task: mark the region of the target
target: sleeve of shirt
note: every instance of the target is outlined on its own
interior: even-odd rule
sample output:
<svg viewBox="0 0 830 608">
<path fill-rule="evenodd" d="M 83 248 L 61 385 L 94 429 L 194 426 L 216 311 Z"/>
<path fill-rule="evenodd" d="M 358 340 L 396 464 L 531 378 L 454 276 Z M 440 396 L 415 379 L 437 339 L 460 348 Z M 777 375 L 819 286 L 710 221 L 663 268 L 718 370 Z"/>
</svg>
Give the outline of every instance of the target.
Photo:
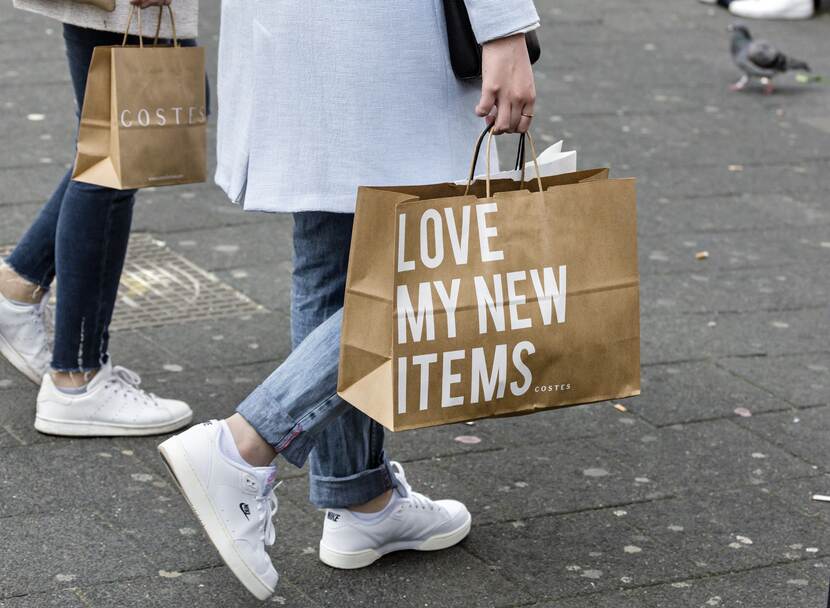
<svg viewBox="0 0 830 608">
<path fill-rule="evenodd" d="M 475 36 L 479 44 L 514 34 L 535 29 L 540 21 L 533 0 L 464 0 Z"/>
</svg>

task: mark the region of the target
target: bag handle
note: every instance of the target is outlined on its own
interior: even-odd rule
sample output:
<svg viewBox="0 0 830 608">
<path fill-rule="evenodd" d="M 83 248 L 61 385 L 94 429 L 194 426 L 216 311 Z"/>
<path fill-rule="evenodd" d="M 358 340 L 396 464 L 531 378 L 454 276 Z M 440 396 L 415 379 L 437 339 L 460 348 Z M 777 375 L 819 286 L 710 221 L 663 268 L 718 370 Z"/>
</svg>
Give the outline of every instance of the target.
<svg viewBox="0 0 830 608">
<path fill-rule="evenodd" d="M 167 6 L 171 24 L 172 38 L 174 47 L 178 48 L 180 44 L 177 36 L 175 20 L 171 4 L 159 5 L 159 11 L 156 30 L 154 37 L 153 45 L 157 46 L 158 44 L 164 10 L 164 6 Z M 126 46 L 133 19 L 133 16 L 136 12 L 136 5 L 131 5 L 131 7 L 121 46 Z M 143 39 L 142 14 L 142 9 L 137 9 L 137 16 L 139 47 L 144 49 Z"/>
<path fill-rule="evenodd" d="M 487 198 L 491 198 L 491 146 L 493 135 L 493 125 L 491 124 L 484 129 L 478 138 L 474 151 L 469 174 L 464 195 L 468 195 L 471 184 L 475 181 L 474 174 L 481 147 L 485 136 L 487 137 L 486 154 L 486 194 Z M 521 181 L 519 189 L 523 189 L 525 184 L 525 138 L 530 144 L 531 151 L 536 174 L 536 178 L 539 188 L 539 192 L 543 192 L 543 187 L 541 179 L 541 174 L 534 142 L 531 134 L 529 132 L 521 134 L 517 157 L 517 164 L 521 161 Z"/>
</svg>

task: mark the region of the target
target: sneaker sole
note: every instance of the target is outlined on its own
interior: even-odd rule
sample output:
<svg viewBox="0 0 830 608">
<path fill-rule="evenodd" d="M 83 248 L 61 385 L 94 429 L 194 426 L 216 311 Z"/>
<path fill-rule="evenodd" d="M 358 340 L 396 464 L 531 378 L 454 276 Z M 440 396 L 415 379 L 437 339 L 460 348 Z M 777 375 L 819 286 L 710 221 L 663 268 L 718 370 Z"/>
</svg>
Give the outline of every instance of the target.
<svg viewBox="0 0 830 608">
<path fill-rule="evenodd" d="M 159 445 L 158 450 L 172 478 L 202 526 L 208 537 L 228 567 L 247 590 L 260 600 L 266 600 L 276 591 L 264 583 L 237 552 L 232 538 L 224 524 L 218 516 L 206 491 L 192 468 L 179 438 L 174 436 Z"/>
<path fill-rule="evenodd" d="M 145 426 L 138 426 L 120 425 L 109 423 L 101 423 L 86 421 L 76 421 L 52 419 L 37 415 L 34 424 L 35 429 L 44 434 L 60 436 L 77 437 L 131 436 L 144 436 L 164 434 L 175 431 L 189 424 L 192 420 L 194 414 L 190 413 L 186 416 L 161 425 Z"/>
<path fill-rule="evenodd" d="M 25 360 L 8 342 L 2 334 L 0 334 L 0 354 L 16 369 L 34 383 L 39 386 L 42 382 L 42 378 L 27 364 Z"/>
<path fill-rule="evenodd" d="M 442 550 L 453 546 L 460 542 L 470 533 L 472 516 L 468 514 L 467 520 L 457 529 L 447 533 L 433 536 L 424 541 L 397 543 L 385 545 L 377 549 L 371 549 L 355 552 L 345 552 L 333 550 L 325 545 L 321 539 L 319 550 L 319 559 L 325 564 L 337 569 L 355 569 L 367 567 L 385 555 L 397 551 L 405 550 L 428 551 Z"/>
</svg>

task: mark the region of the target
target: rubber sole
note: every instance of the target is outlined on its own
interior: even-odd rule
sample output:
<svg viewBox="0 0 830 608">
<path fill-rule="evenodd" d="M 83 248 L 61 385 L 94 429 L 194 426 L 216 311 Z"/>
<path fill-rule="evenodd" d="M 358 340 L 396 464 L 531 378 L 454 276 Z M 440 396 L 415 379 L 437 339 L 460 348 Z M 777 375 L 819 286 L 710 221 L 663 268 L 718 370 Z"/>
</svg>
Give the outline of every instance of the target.
<svg viewBox="0 0 830 608">
<path fill-rule="evenodd" d="M 87 421 L 78 421 L 51 419 L 36 414 L 34 426 L 36 430 L 44 434 L 71 437 L 136 436 L 145 436 L 165 434 L 175 431 L 189 424 L 192 420 L 193 413 L 162 425 L 144 426 L 131 426 L 106 423 L 99 423 Z"/>
<path fill-rule="evenodd" d="M 0 333 L 0 354 L 16 369 L 34 383 L 39 386 L 43 379 L 28 365 L 25 360 L 8 342 Z"/>
<path fill-rule="evenodd" d="M 244 587 L 259 600 L 267 600 L 276 590 L 268 586 L 251 570 L 235 548 L 233 541 L 224 524 L 216 513 L 205 489 L 193 470 L 179 438 L 174 436 L 158 446 L 158 450 L 171 476 L 222 559 Z"/>
<path fill-rule="evenodd" d="M 468 514 L 467 520 L 457 529 L 447 533 L 433 536 L 424 541 L 415 542 L 395 543 L 383 546 L 376 549 L 368 549 L 363 551 L 351 552 L 336 551 L 326 546 L 321 539 L 319 548 L 319 559 L 325 564 L 337 569 L 356 569 L 367 567 L 385 555 L 397 551 L 405 550 L 428 551 L 435 551 L 445 549 L 454 546 L 462 540 L 470 533 L 472 516 Z"/>
</svg>

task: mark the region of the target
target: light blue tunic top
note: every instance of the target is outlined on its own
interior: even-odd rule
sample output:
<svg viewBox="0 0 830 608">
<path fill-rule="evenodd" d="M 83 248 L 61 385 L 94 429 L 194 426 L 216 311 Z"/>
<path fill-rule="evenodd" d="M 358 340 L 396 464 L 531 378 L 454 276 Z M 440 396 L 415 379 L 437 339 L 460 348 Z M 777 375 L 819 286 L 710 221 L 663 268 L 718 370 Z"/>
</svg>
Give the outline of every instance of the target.
<svg viewBox="0 0 830 608">
<path fill-rule="evenodd" d="M 223 0 L 219 60 L 218 99 L 217 185 L 247 210 L 353 212 L 358 185 L 395 185 L 429 183 L 458 179 L 468 172 L 472 146 L 484 123 L 473 112 L 480 95 L 480 82 L 459 82 L 450 67 L 442 0 Z M 532 0 L 465 0 L 477 39 L 482 43 L 530 27 L 539 20 Z"/>
</svg>

